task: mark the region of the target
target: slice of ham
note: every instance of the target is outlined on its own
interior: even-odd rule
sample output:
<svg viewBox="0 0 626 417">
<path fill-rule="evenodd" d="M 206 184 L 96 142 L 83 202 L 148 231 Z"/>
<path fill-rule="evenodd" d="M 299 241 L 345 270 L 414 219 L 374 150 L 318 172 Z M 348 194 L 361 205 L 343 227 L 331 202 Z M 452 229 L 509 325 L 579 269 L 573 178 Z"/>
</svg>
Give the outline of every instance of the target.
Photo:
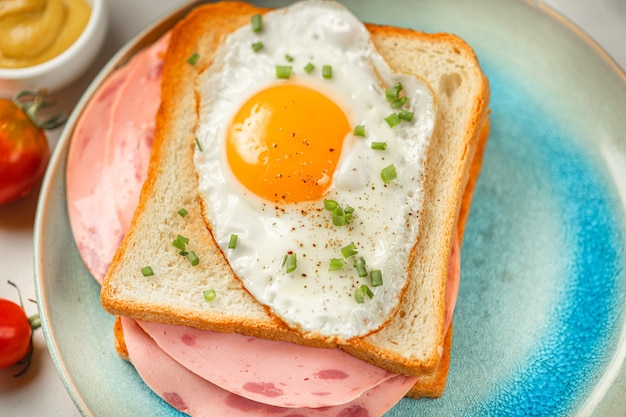
<svg viewBox="0 0 626 417">
<path fill-rule="evenodd" d="M 457 299 L 460 284 L 461 264 L 461 259 L 459 239 L 455 238 L 453 242 L 448 269 L 446 288 L 446 305 L 445 312 L 444 333 L 448 331 L 451 323 Z"/>
<path fill-rule="evenodd" d="M 157 42 L 133 58 L 109 77 L 89 102 L 77 123 L 68 154 L 66 183 L 69 217 L 78 250 L 87 268 L 97 281 L 101 284 L 109 264 L 126 232 L 138 201 L 141 188 L 146 177 L 155 125 L 154 119 L 160 102 L 161 69 L 170 34 L 166 34 Z"/>
<path fill-rule="evenodd" d="M 265 417 L 372 417 L 381 416 L 395 405 L 413 385 L 417 379 L 400 375 L 394 376 L 350 402 L 338 406 L 318 408 L 282 408 L 253 401 L 227 391 L 191 372 L 162 351 L 150 337 L 134 320 L 122 318 L 123 332 L 131 362 L 147 385 L 170 405 L 185 413 L 196 417 L 213 416 L 246 417 L 250 416 Z M 282 371 L 274 370 L 271 373 L 277 373 Z"/>
<path fill-rule="evenodd" d="M 232 334 L 203 331 L 187 327 L 145 322 L 139 322 L 140 327 L 151 336 L 161 349 L 180 364 L 205 379 L 231 392 L 251 400 L 282 407 L 324 407 L 347 403 L 358 398 L 365 392 L 396 375 L 356 358 L 339 349 L 309 348 L 290 343 Z"/>
<path fill-rule="evenodd" d="M 68 155 L 66 178 L 66 188 L 70 223 L 78 250 L 87 268 L 98 282 L 101 283 L 110 262 L 125 233 L 117 217 L 114 198 L 104 198 L 104 156 L 106 148 L 103 132 L 107 131 L 112 109 L 118 93 L 130 70 L 130 64 L 123 67 L 110 76 L 90 101 L 76 125 Z"/>
</svg>

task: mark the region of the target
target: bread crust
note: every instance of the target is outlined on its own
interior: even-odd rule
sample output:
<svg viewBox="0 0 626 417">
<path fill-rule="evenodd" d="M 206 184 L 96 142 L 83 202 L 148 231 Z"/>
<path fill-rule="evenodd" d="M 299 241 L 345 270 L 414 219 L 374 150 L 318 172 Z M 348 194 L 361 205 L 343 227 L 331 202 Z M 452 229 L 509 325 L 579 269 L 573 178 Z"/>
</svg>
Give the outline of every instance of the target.
<svg viewBox="0 0 626 417">
<path fill-rule="evenodd" d="M 194 142 L 199 99 L 195 96 L 194 81 L 199 73 L 211 64 L 214 52 L 225 35 L 249 22 L 251 15 L 269 11 L 236 1 L 198 6 L 173 29 L 163 71 L 162 102 L 156 118 L 156 131 L 148 176 L 142 190 L 139 205 L 128 232 L 112 262 L 102 287 L 101 301 L 107 311 L 137 319 L 196 327 L 200 329 L 230 332 L 321 347 L 336 347 L 335 343 L 296 332 L 274 317 L 250 295 L 236 278 L 210 234 L 204 220 L 193 162 Z M 396 339 L 414 322 L 424 318 L 419 306 L 403 304 L 400 311 L 384 329 L 367 337 L 353 339 L 340 346 L 349 353 L 393 372 L 439 380 L 436 375 L 448 375 L 443 352 L 449 352 L 450 335 L 444 335 L 445 283 L 450 252 L 455 231 L 462 236 L 471 198 L 464 191 L 473 188 L 481 160 L 475 155 L 483 155 L 478 133 L 488 124 L 489 87 L 472 49 L 458 37 L 447 34 L 428 34 L 412 30 L 380 25 L 366 24 L 375 45 L 392 67 L 411 72 L 421 72 L 392 51 L 389 42 L 411 46 L 417 49 L 432 45 L 453 50 L 467 65 L 468 78 L 474 82 L 471 106 L 461 132 L 450 132 L 449 115 L 439 113 L 428 157 L 426 177 L 426 201 L 441 200 L 441 187 L 445 187 L 446 203 L 427 209 L 434 212 L 422 214 L 424 218 L 432 220 L 436 236 L 419 239 L 413 268 L 422 280 L 432 280 L 430 294 L 420 286 L 424 282 L 414 279 L 407 290 L 411 295 L 403 297 L 425 301 L 432 321 L 425 350 L 414 354 L 402 349 L 404 341 Z M 236 295 L 235 302 L 247 306 L 245 314 L 219 304 L 221 300 L 209 304 L 185 303 L 185 295 L 177 293 L 179 289 L 159 280 L 158 275 L 151 279 L 141 276 L 139 263 L 150 261 L 136 259 L 134 253 L 156 257 L 154 246 L 158 241 L 165 246 L 179 233 L 189 237 L 196 243 L 201 261 L 200 267 L 190 271 L 188 264 L 162 265 L 168 274 L 207 274 L 200 281 L 221 286 L 215 291 Z M 201 57 L 196 65 L 189 65 L 186 59 L 196 52 Z M 442 172 L 446 168 L 446 157 L 454 160 L 452 173 Z M 180 207 L 185 207 L 190 214 L 183 219 L 175 214 Z M 151 294 L 164 294 L 168 302 L 155 302 Z M 432 86 L 441 80 L 429 80 L 427 73 L 425 77 Z M 436 395 L 441 383 L 429 391 Z M 443 186 L 440 176 L 444 175 L 447 182 Z M 426 395 L 427 390 L 417 391 L 418 395 Z M 470 169 L 475 159 L 478 167 Z M 180 182 L 175 178 L 190 178 Z M 453 155 L 445 155 L 451 148 Z"/>
</svg>

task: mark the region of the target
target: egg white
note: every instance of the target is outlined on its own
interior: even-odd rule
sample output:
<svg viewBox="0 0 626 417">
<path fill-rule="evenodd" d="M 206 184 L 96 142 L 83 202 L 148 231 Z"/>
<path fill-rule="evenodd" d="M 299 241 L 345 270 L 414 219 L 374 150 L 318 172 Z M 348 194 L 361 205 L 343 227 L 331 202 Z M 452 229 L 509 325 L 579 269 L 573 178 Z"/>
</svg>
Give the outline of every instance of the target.
<svg viewBox="0 0 626 417">
<path fill-rule="evenodd" d="M 394 73 L 375 49 L 363 24 L 344 7 L 334 3 L 310 0 L 264 14 L 262 32 L 256 33 L 246 25 L 225 39 L 203 81 L 198 87 L 201 99 L 197 136 L 203 150 L 196 149 L 195 158 L 200 193 L 205 202 L 205 215 L 214 236 L 236 274 L 250 293 L 290 326 L 304 333 L 311 333 L 340 341 L 368 334 L 380 328 L 395 311 L 408 280 L 408 265 L 419 230 L 419 216 L 423 202 L 424 163 L 435 120 L 435 101 L 428 85 L 414 76 Z M 353 224 L 341 227 L 333 226 L 330 213 L 324 210 L 322 200 L 280 205 L 261 199 L 241 185 L 230 169 L 225 152 L 225 131 L 234 115 L 246 100 L 260 90 L 284 81 L 276 79 L 275 65 L 293 65 L 292 82 L 302 83 L 327 95 L 344 110 L 352 126 L 362 124 L 366 126 L 367 138 L 346 137 L 343 151 L 328 194 L 324 197 L 355 208 Z M 350 257 L 341 271 L 328 271 L 329 259 L 341 257 L 340 248 L 355 243 L 369 270 L 381 269 L 384 285 L 370 288 L 375 295 L 361 304 L 355 301 L 355 288 L 369 283 L 369 278 L 358 278 Z M 403 83 L 414 118 L 391 129 L 384 120 L 393 110 L 385 98 L 385 88 L 398 82 Z M 381 168 L 394 163 L 398 177 L 386 186 L 380 178 Z M 285 254 L 291 251 L 297 254 L 297 270 L 287 274 L 282 264 Z M 326 63 L 333 67 L 333 79 L 322 79 L 321 68 Z M 387 150 L 371 150 L 372 141 L 387 142 Z M 227 249 L 231 234 L 238 234 L 238 248 Z M 261 40 L 265 49 L 255 53 L 250 46 Z M 317 68 L 308 75 L 302 68 L 311 61 Z M 285 60 L 287 54 L 294 58 L 293 63 Z"/>
</svg>

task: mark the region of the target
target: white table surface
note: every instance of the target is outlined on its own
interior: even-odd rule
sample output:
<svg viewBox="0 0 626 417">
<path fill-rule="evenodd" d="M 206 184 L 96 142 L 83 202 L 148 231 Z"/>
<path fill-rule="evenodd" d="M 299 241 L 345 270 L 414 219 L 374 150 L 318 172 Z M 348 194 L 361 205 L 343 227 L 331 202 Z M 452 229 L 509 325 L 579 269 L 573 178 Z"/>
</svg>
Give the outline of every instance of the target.
<svg viewBox="0 0 626 417">
<path fill-rule="evenodd" d="M 34 336 L 35 355 L 30 370 L 22 378 L 12 378 L 12 369 L 0 370 L 0 416 L 51 416 L 74 417 L 80 415 L 61 382 L 47 350 L 42 331 L 37 329 Z M 17 300 L 17 296 L 13 288 L 6 284 L 6 280 L 10 279 L 19 285 L 26 304 L 26 310 L 29 315 L 36 313 L 36 305 L 25 300 L 35 297 L 33 270 L 33 226 L 37 197 L 35 192 L 26 199 L 0 207 L 0 297 Z M 185 0 L 109 0 L 111 22 L 105 46 L 99 59 L 90 72 L 70 88 L 56 96 L 59 108 L 71 109 L 96 73 L 116 51 L 150 22 Z M 622 68 L 626 69 L 626 0 L 543 0 L 580 27 L 599 43 L 616 61 Z M 57 143 L 59 132 L 53 132 L 50 137 L 52 147 Z"/>
</svg>

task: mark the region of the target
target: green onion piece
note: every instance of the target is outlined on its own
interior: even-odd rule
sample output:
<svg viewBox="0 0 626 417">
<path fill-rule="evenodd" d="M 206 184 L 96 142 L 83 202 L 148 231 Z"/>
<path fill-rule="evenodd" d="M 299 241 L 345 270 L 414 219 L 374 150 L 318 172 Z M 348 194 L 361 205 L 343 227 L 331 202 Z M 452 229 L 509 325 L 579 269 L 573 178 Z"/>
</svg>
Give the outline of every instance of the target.
<svg viewBox="0 0 626 417">
<path fill-rule="evenodd" d="M 179 250 L 179 255 L 183 256 L 187 256 L 189 252 L 187 251 L 181 250 L 180 252 Z"/>
<path fill-rule="evenodd" d="M 216 293 L 214 289 L 207 289 L 209 290 L 204 290 L 203 293 L 204 300 L 207 302 L 209 302 L 215 299 L 216 297 Z"/>
<path fill-rule="evenodd" d="M 324 79 L 328 79 L 332 78 L 332 67 L 329 65 L 323 65 L 322 70 L 322 75 Z"/>
<path fill-rule="evenodd" d="M 199 151 L 202 152 L 203 152 L 203 149 L 197 137 L 196 136 L 195 141 Z"/>
<path fill-rule="evenodd" d="M 365 126 L 363 125 L 356 125 L 354 129 L 354 136 L 360 137 L 364 137 L 366 136 L 365 131 Z"/>
<path fill-rule="evenodd" d="M 153 269 L 149 266 L 144 266 L 146 267 L 141 268 L 141 272 L 144 277 L 146 277 L 154 275 L 154 273 Z"/>
<path fill-rule="evenodd" d="M 197 53 L 193 53 L 187 60 L 187 62 L 191 65 L 195 65 L 197 62 L 199 58 L 199 54 Z"/>
<path fill-rule="evenodd" d="M 376 150 L 386 150 L 387 145 L 386 142 L 372 142 L 371 145 L 371 149 Z"/>
<path fill-rule="evenodd" d="M 343 210 L 345 214 L 345 220 L 347 224 L 348 224 L 352 223 L 353 219 L 353 214 L 354 210 L 355 209 L 350 206 L 346 206 Z"/>
<path fill-rule="evenodd" d="M 374 295 L 367 285 L 363 284 L 355 290 L 355 298 L 356 302 L 361 304 L 365 302 L 365 298 L 366 294 L 369 298 L 373 298 Z"/>
<path fill-rule="evenodd" d="M 325 199 L 324 202 L 324 209 L 331 211 L 339 207 L 339 205 L 336 200 Z"/>
<path fill-rule="evenodd" d="M 382 169 L 380 174 L 381 178 L 385 184 L 387 184 L 397 178 L 397 173 L 394 165 L 392 164 Z"/>
<path fill-rule="evenodd" d="M 311 63 L 309 62 L 303 69 L 307 74 L 312 72 L 314 70 L 315 66 Z"/>
<path fill-rule="evenodd" d="M 289 79 L 291 75 L 292 67 L 290 66 L 276 66 L 276 77 L 280 79 Z"/>
<path fill-rule="evenodd" d="M 294 59 L 291 55 L 287 54 L 286 53 L 285 58 L 288 62 L 293 62 L 294 60 Z"/>
<path fill-rule="evenodd" d="M 251 18 L 251 23 L 253 32 L 258 32 L 262 31 L 263 27 L 262 15 L 258 14 L 257 15 L 253 15 Z"/>
<path fill-rule="evenodd" d="M 354 294 L 356 302 L 360 304 L 363 304 L 365 301 L 365 291 L 362 285 L 361 287 L 357 287 Z"/>
<path fill-rule="evenodd" d="M 354 261 L 354 266 L 356 269 L 359 277 L 366 277 L 368 274 L 365 261 L 363 257 L 359 257 L 358 259 Z"/>
<path fill-rule="evenodd" d="M 392 128 L 401 123 L 401 120 L 398 114 L 394 113 L 392 113 L 392 114 L 385 118 L 385 120 L 390 127 L 392 127 Z"/>
<path fill-rule="evenodd" d="M 195 266 L 199 264 L 199 259 L 195 252 L 193 251 L 191 251 L 187 253 L 187 257 L 189 261 L 192 266 Z"/>
<path fill-rule="evenodd" d="M 346 218 L 345 213 L 341 207 L 336 207 L 332 212 L 332 219 L 333 225 L 338 226 L 342 226 L 346 225 Z"/>
<path fill-rule="evenodd" d="M 400 99 L 400 93 L 403 88 L 402 84 L 398 82 L 392 86 L 386 89 L 386 98 L 388 102 L 395 102 Z"/>
<path fill-rule="evenodd" d="M 286 272 L 289 273 L 294 271 L 297 267 L 297 257 L 295 252 L 289 252 L 284 259 L 284 264 L 286 268 Z"/>
<path fill-rule="evenodd" d="M 237 247 L 238 239 L 238 235 L 236 234 L 231 234 L 229 239 L 228 248 L 230 249 L 234 249 Z"/>
<path fill-rule="evenodd" d="M 176 240 L 179 240 L 184 243 L 187 244 L 189 243 L 189 239 L 179 234 L 178 233 Z"/>
<path fill-rule="evenodd" d="M 330 271 L 334 271 L 341 270 L 345 264 L 344 260 L 340 258 L 332 258 L 330 261 L 328 270 Z"/>
<path fill-rule="evenodd" d="M 405 105 L 408 101 L 408 97 L 407 96 L 403 96 L 397 100 L 392 102 L 391 105 L 393 109 L 399 109 Z"/>
<path fill-rule="evenodd" d="M 370 279 L 372 287 L 381 286 L 383 282 L 382 279 L 382 274 L 381 270 L 373 270 L 371 271 L 370 272 Z"/>
<path fill-rule="evenodd" d="M 398 116 L 401 119 L 407 121 L 411 121 L 414 115 L 414 113 L 410 111 L 403 109 L 399 111 Z"/>
<path fill-rule="evenodd" d="M 256 53 L 260 51 L 264 48 L 264 46 L 263 42 L 259 41 L 252 44 L 252 50 Z"/>
<path fill-rule="evenodd" d="M 172 246 L 182 251 L 184 251 L 186 248 L 186 243 L 178 239 L 176 239 L 172 241 Z"/>
<path fill-rule="evenodd" d="M 188 215 L 188 211 L 184 208 L 181 208 L 177 213 L 182 217 L 184 218 L 185 217 Z"/>
<path fill-rule="evenodd" d="M 341 249 L 342 257 L 347 258 L 350 256 L 357 254 L 358 252 L 356 245 L 352 242 L 350 244 L 346 246 Z"/>
</svg>

